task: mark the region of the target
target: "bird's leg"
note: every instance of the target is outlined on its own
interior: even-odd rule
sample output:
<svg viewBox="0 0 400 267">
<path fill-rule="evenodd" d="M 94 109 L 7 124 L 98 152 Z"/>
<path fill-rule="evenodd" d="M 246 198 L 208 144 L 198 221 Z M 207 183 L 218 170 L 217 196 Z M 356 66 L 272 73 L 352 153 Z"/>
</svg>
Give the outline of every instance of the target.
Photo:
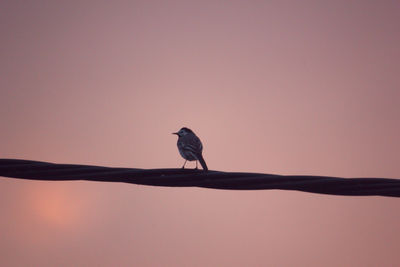
<svg viewBox="0 0 400 267">
<path fill-rule="evenodd" d="M 185 160 L 184 165 L 183 164 L 182 169 L 184 169 L 185 165 L 187 161 L 188 160 Z"/>
<path fill-rule="evenodd" d="M 195 170 L 199 169 L 198 168 L 198 164 L 197 166 L 198 163 L 196 159 L 196 165 Z"/>
</svg>

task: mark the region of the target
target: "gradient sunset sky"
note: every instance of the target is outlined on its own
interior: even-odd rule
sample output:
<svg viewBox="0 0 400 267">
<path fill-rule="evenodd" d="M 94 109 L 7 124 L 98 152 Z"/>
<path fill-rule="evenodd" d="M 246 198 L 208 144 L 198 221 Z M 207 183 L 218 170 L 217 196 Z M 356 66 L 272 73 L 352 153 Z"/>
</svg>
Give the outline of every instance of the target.
<svg viewBox="0 0 400 267">
<path fill-rule="evenodd" d="M 211 170 L 290 174 L 304 174 L 349 177 L 373 177 L 400 178 L 400 1 L 214 1 L 0 1 L 0 113 L 2 125 L 0 133 L 0 158 L 15 158 L 54 162 L 140 168 L 180 168 L 184 162 L 176 147 L 176 136 L 170 134 L 185 126 L 190 128 L 203 140 L 205 160 Z M 58 182 L 26 181 L 0 177 L 0 261 L 2 266 L 391 266 L 400 265 L 400 200 L 395 198 L 330 196 L 291 191 L 229 191 L 194 188 L 166 188 L 95 182 Z"/>
</svg>

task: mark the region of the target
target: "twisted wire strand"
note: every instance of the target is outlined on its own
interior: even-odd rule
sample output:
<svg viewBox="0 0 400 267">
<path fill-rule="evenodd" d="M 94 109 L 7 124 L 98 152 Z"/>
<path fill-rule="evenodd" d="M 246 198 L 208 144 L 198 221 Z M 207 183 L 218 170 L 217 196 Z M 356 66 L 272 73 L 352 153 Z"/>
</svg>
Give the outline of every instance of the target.
<svg viewBox="0 0 400 267">
<path fill-rule="evenodd" d="M 400 197 L 400 180 L 383 178 L 347 178 L 320 176 L 298 175 L 282 175 L 255 173 L 228 172 L 212 171 L 205 172 L 201 170 L 185 169 L 148 169 L 126 168 L 117 168 L 98 166 L 67 164 L 57 164 L 37 161 L 14 159 L 0 159 L 0 176 L 24 179 L 54 181 L 65 181 L 80 180 L 104 182 L 121 182 L 142 185 L 177 187 L 198 187 L 218 189 L 241 190 L 256 190 L 269 189 L 294 190 L 315 193 L 335 195 L 360 196 L 376 195 L 381 196 Z"/>
</svg>

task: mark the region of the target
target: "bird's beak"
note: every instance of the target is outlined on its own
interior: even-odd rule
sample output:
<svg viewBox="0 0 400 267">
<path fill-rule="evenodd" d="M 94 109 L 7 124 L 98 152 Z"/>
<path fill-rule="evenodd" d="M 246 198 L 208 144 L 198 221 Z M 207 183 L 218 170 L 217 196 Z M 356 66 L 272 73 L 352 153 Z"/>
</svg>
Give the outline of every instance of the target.
<svg viewBox="0 0 400 267">
<path fill-rule="evenodd" d="M 176 131 L 175 133 L 171 133 L 177 135 L 179 134 L 177 133 Z"/>
</svg>

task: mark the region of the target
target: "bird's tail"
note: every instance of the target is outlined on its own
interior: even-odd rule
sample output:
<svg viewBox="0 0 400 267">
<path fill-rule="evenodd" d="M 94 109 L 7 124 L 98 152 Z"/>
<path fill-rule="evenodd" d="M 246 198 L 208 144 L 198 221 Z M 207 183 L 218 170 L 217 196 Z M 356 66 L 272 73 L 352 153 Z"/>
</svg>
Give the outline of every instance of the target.
<svg viewBox="0 0 400 267">
<path fill-rule="evenodd" d="M 204 159 L 201 153 L 199 156 L 198 154 L 198 159 L 204 171 L 208 171 L 208 168 Z"/>
</svg>

